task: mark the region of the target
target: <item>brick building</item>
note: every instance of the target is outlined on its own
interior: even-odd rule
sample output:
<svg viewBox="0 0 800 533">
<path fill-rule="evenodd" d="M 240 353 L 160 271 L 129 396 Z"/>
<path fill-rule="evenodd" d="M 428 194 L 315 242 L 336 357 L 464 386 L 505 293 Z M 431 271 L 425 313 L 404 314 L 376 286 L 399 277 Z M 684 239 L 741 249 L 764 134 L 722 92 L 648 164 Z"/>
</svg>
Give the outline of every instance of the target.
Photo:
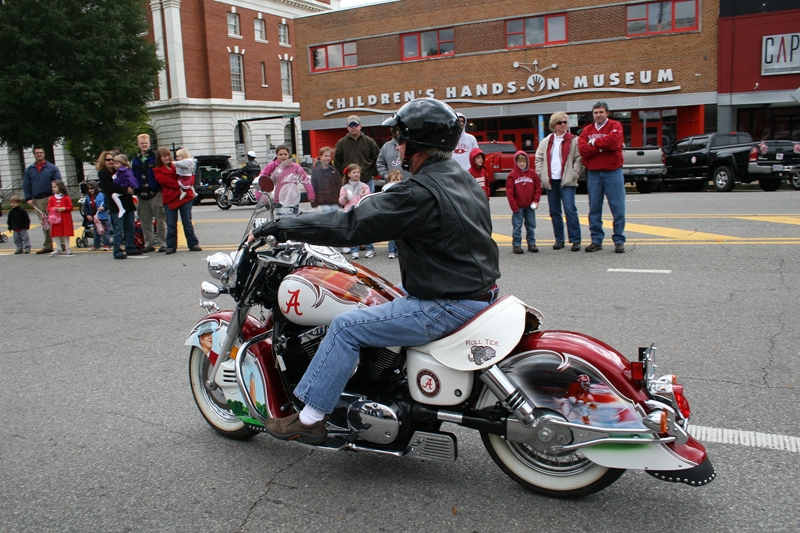
<svg viewBox="0 0 800 533">
<path fill-rule="evenodd" d="M 663 145 L 685 136 L 716 128 L 718 0 L 672 0 L 661 2 L 614 2 L 603 0 L 549 0 L 533 3 L 516 0 L 441 2 L 401 0 L 307 16 L 295 20 L 297 54 L 295 71 L 306 151 L 316 152 L 319 147 L 332 144 L 345 133 L 345 118 L 352 113 L 360 115 L 367 133 L 382 141 L 389 133 L 378 126 L 387 115 L 412 98 L 431 96 L 444 101 L 468 116 L 471 132 L 480 140 L 511 140 L 523 149 L 533 149 L 546 131 L 543 127 L 552 111 L 564 110 L 572 115 L 572 126 L 582 126 L 590 117 L 592 102 L 606 101 L 617 119 L 625 125 L 627 141 L 635 147 L 644 143 Z"/>
<path fill-rule="evenodd" d="M 156 43 L 159 56 L 165 61 L 166 68 L 160 73 L 154 101 L 148 105 L 152 128 L 160 146 L 183 146 L 195 154 L 240 154 L 253 149 L 264 162 L 267 151 L 290 140 L 293 119 L 299 112 L 293 72 L 296 55 L 294 20 L 298 16 L 326 11 L 339 6 L 338 0 L 150 0 L 148 15 L 150 29 L 148 37 Z M 265 117 L 277 117 L 264 120 L 253 120 Z"/>
<path fill-rule="evenodd" d="M 718 102 L 720 131 L 747 131 L 757 140 L 768 139 L 788 139 L 800 141 L 800 4 L 795 0 L 739 0 L 724 3 L 721 8 L 719 24 L 719 75 Z"/>
</svg>

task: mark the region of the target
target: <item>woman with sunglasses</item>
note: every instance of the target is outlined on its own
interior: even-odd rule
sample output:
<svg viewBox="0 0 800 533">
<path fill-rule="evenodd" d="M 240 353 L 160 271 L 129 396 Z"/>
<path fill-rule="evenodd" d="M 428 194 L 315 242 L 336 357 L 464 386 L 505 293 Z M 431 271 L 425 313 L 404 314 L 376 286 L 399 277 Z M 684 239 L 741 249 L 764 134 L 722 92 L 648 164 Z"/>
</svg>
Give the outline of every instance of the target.
<svg viewBox="0 0 800 533">
<path fill-rule="evenodd" d="M 549 212 L 553 226 L 555 241 L 553 249 L 558 250 L 564 248 L 565 239 L 562 206 L 567 219 L 567 230 L 569 241 L 572 245 L 571 251 L 579 251 L 581 247 L 581 232 L 575 200 L 578 178 L 583 168 L 578 148 L 578 137 L 569 132 L 568 119 L 566 112 L 558 111 L 551 115 L 549 126 L 552 133 L 541 141 L 535 155 L 535 167 L 548 198 Z"/>
<path fill-rule="evenodd" d="M 154 170 L 154 177 L 161 187 L 162 193 L 162 200 L 166 215 L 167 224 L 166 243 L 166 255 L 172 254 L 177 251 L 177 222 L 180 215 L 186 241 L 190 251 L 202 251 L 197 237 L 194 231 L 191 212 L 194 198 L 196 194 L 193 188 L 183 191 L 179 185 L 177 172 L 170 150 L 162 147 L 158 148 Z M 182 198 L 181 192 L 187 192 Z"/>
<path fill-rule="evenodd" d="M 114 160 L 115 152 L 103 150 L 95 165 L 98 171 L 98 183 L 99 189 L 107 200 L 105 206 L 114 228 L 113 255 L 115 259 L 126 259 L 128 254 L 121 247 L 122 243 L 126 242 L 126 249 L 133 255 L 139 253 L 135 247 L 133 221 L 131 217 L 127 228 L 124 220 L 119 217 L 119 209 L 114 201 L 110 201 L 111 195 L 115 193 L 120 195 L 122 204 L 125 210 L 131 214 L 135 212 L 135 206 L 133 202 L 133 189 L 129 187 L 123 187 L 114 183 L 113 178 L 115 173 Z"/>
</svg>

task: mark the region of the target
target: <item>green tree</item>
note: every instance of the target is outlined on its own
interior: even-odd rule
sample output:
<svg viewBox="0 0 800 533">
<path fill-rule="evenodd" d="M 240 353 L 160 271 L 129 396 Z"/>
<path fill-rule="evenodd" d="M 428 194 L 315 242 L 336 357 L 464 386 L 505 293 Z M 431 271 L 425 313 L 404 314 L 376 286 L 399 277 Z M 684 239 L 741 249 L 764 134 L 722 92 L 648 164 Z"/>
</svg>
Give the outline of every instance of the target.
<svg viewBox="0 0 800 533">
<path fill-rule="evenodd" d="M 39 144 L 48 147 L 57 142 L 65 141 L 73 156 L 86 161 L 93 160 L 101 150 L 130 143 L 147 122 L 146 103 L 152 99 L 158 70 L 163 66 L 155 53 L 155 46 L 139 35 L 147 31 L 145 3 L 140 0 L 0 0 L 0 143 L 19 149 Z"/>
</svg>

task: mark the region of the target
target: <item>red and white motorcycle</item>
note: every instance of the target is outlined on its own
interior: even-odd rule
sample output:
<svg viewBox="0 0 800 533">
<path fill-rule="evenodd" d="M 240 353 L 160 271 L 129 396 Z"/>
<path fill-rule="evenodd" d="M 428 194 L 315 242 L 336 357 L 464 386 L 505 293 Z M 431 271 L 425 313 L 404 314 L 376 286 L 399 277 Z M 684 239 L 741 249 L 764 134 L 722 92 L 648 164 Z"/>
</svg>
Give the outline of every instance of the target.
<svg viewBox="0 0 800 533">
<path fill-rule="evenodd" d="M 513 296 L 502 297 L 453 334 L 423 346 L 366 348 L 336 408 L 327 420 L 328 436 L 323 448 L 453 462 L 457 455 L 456 436 L 441 429 L 443 421 L 479 431 L 489 455 L 508 476 L 534 492 L 556 497 L 580 497 L 600 490 L 617 480 L 626 469 L 641 469 L 659 479 L 699 486 L 714 480 L 715 472 L 703 446 L 687 433 L 690 407 L 674 375 L 655 376 L 655 347 L 640 348 L 637 361 L 630 361 L 605 343 L 577 332 L 542 330 L 542 314 Z M 336 249 L 299 242 L 277 243 L 273 238 L 247 243 L 249 231 L 276 216 L 266 193 L 255 208 L 237 253 L 209 256 L 208 271 L 220 284 L 203 282 L 201 306 L 208 312 L 187 337 L 191 388 L 200 413 L 217 432 L 233 440 L 254 437 L 269 417 L 284 417 L 303 407 L 292 393 L 336 315 L 355 308 L 380 305 L 404 294 L 381 276 L 347 260 Z M 211 300 L 222 294 L 230 294 L 237 306 L 223 312 Z M 271 180 L 263 178 L 260 187 L 270 190 Z"/>
</svg>

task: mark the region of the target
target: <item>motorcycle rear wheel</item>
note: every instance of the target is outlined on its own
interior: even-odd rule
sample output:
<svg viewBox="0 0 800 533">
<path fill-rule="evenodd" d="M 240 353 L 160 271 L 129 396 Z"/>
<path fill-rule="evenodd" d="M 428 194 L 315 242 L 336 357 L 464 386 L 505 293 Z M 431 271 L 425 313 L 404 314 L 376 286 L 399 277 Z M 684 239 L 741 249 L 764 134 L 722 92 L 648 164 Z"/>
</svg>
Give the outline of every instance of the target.
<svg viewBox="0 0 800 533">
<path fill-rule="evenodd" d="M 227 210 L 231 208 L 231 205 L 227 196 L 226 193 L 216 195 L 216 202 L 218 207 L 222 210 Z"/>
<path fill-rule="evenodd" d="M 245 425 L 230 409 L 223 393 L 219 389 L 211 391 L 205 386 L 205 382 L 208 378 L 212 368 L 209 360 L 205 353 L 197 347 L 193 347 L 190 353 L 189 366 L 190 383 L 194 399 L 202 415 L 210 426 L 218 433 L 228 438 L 236 440 L 245 440 L 257 435 L 257 431 Z"/>
<path fill-rule="evenodd" d="M 489 454 L 502 471 L 518 483 L 529 490 L 542 495 L 567 499 L 581 498 L 599 491 L 614 483 L 626 470 L 622 469 L 612 469 L 595 464 L 576 451 L 557 456 L 544 454 L 523 443 L 510 442 L 497 435 L 481 432 L 483 443 Z M 491 391 L 485 389 L 478 403 L 478 408 L 491 407 L 497 400 Z"/>
</svg>

